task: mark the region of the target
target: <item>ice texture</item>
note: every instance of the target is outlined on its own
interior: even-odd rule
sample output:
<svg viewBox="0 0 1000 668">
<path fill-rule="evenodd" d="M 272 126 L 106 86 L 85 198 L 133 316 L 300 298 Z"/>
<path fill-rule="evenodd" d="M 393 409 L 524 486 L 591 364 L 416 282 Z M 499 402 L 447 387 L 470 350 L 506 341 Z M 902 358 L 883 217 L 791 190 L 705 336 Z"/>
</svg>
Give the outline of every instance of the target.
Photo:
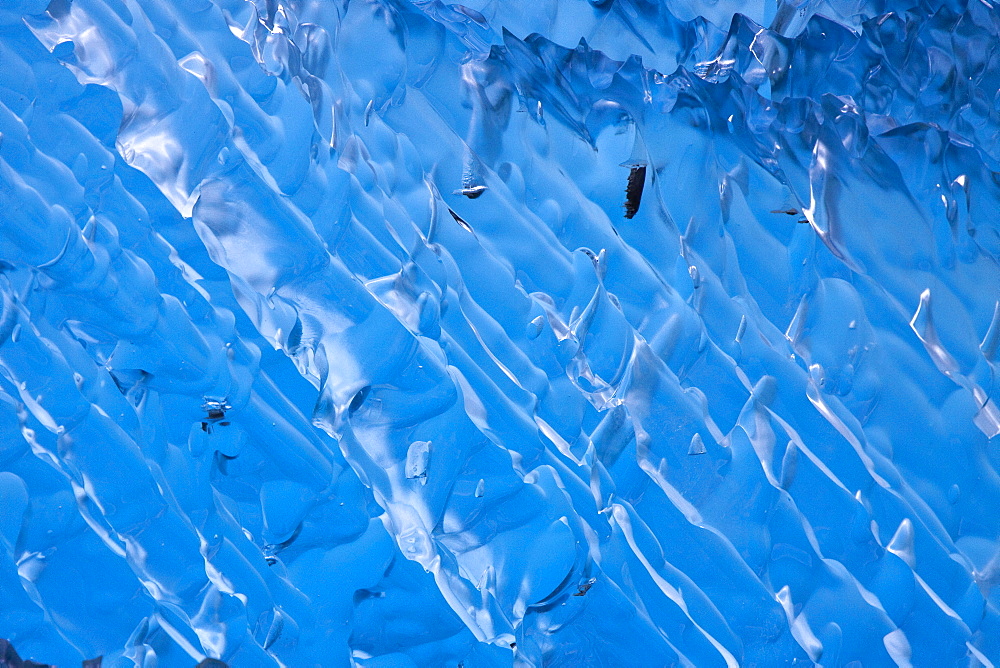
<svg viewBox="0 0 1000 668">
<path fill-rule="evenodd" d="M 988 0 L 462 0 L 3 0 L 0 9 L 0 630 L 5 655 L 68 667 L 103 655 L 103 666 L 288 666 L 991 666 L 1000 661 L 1000 269 L 1000 11 Z"/>
</svg>

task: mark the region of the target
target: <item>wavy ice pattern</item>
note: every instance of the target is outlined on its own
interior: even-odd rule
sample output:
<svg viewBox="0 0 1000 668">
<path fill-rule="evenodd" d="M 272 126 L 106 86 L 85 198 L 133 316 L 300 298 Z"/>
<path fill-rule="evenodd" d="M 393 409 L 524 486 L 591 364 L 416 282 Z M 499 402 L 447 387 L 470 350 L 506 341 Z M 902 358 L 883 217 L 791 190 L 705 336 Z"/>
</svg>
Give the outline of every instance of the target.
<svg viewBox="0 0 1000 668">
<path fill-rule="evenodd" d="M 1000 10 L 988 0 L 778 0 L 464 0 L 4 0 L 0 13 L 0 628 L 23 658 L 70 667 L 103 654 L 103 666 L 191 666 L 207 657 L 239 666 L 991 666 L 1000 659 L 1000 377 Z"/>
</svg>

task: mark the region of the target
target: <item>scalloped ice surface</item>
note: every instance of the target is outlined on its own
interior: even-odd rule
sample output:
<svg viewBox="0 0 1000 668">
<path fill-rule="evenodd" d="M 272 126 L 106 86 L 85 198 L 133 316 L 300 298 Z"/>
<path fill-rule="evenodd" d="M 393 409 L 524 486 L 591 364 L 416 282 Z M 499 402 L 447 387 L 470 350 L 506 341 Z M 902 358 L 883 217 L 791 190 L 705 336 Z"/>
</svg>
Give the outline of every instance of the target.
<svg viewBox="0 0 1000 668">
<path fill-rule="evenodd" d="M 239 666 L 991 666 L 1000 660 L 1000 359 L 1000 10 L 987 1 L 464 0 L 6 0 L 0 10 L 0 632 L 24 658 L 68 667 L 103 654 L 103 666 L 191 666 L 208 656 Z"/>
</svg>

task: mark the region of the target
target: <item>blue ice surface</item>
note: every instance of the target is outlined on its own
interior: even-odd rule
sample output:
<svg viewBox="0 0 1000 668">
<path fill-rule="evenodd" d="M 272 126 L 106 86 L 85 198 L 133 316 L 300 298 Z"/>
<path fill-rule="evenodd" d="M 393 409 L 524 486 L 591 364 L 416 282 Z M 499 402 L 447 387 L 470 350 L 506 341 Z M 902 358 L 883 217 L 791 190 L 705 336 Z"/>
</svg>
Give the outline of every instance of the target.
<svg viewBox="0 0 1000 668">
<path fill-rule="evenodd" d="M 1000 269 L 1000 11 L 991 0 L 462 0 L 2 0 L 0 23 L 0 633 L 23 658 L 68 667 L 103 654 L 103 666 L 175 667 L 215 657 L 235 667 L 992 666 L 1000 661 Z"/>
</svg>

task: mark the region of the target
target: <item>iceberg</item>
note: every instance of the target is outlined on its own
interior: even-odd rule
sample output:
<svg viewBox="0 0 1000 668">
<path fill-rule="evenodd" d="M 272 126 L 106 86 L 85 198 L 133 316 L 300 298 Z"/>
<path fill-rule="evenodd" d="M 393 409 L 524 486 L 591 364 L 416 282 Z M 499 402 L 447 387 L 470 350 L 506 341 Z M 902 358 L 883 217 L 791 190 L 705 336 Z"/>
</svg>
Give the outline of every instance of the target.
<svg viewBox="0 0 1000 668">
<path fill-rule="evenodd" d="M 0 666 L 548 666 L 993 666 L 1000 658 L 1000 125 L 1000 12 L 990 0 L 507 0 L 6 0 L 0 17 Z"/>
</svg>

